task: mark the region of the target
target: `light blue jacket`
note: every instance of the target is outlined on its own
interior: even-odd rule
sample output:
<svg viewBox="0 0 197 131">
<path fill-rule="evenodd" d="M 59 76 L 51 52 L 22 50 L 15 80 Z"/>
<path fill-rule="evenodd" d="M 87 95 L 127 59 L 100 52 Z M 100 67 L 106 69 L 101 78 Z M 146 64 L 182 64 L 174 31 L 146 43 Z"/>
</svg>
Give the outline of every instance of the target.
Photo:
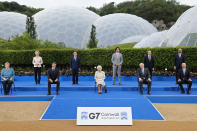
<svg viewBox="0 0 197 131">
<path fill-rule="evenodd" d="M 13 68 L 11 68 L 8 70 L 5 68 L 4 67 L 1 71 L 1 81 L 3 81 L 3 78 L 10 78 L 8 79 L 12 78 L 14 80 L 15 73 Z"/>
</svg>

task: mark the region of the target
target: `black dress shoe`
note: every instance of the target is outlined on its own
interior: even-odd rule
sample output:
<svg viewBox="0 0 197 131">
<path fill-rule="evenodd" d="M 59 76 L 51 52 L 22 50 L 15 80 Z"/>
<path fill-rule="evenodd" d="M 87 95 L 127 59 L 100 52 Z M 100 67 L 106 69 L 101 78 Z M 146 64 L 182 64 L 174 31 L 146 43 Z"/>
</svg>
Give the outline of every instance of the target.
<svg viewBox="0 0 197 131">
<path fill-rule="evenodd" d="M 191 94 L 190 91 L 187 91 L 187 94 Z"/>
<path fill-rule="evenodd" d="M 51 95 L 51 93 L 46 94 L 49 95 Z"/>
<path fill-rule="evenodd" d="M 146 94 L 150 95 L 152 93 L 149 92 Z"/>
<path fill-rule="evenodd" d="M 181 91 L 182 94 L 185 94 L 185 91 Z"/>
</svg>

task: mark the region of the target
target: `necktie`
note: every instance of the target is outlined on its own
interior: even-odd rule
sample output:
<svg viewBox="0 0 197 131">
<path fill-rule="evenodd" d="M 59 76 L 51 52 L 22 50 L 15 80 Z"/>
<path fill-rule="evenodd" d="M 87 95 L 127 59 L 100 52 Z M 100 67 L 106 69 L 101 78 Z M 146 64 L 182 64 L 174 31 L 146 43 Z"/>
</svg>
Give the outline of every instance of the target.
<svg viewBox="0 0 197 131">
<path fill-rule="evenodd" d="M 149 62 L 150 64 L 150 59 L 151 59 L 149 54 Z"/>
<path fill-rule="evenodd" d="M 144 69 L 142 69 L 142 73 L 144 74 Z"/>
</svg>

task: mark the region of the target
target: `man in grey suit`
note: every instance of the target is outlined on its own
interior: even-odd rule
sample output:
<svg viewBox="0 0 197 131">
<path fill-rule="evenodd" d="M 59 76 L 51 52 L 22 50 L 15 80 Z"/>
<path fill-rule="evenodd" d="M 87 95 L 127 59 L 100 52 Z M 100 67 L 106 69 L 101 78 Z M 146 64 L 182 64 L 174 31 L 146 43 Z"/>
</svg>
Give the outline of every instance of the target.
<svg viewBox="0 0 197 131">
<path fill-rule="evenodd" d="M 143 84 L 148 84 L 148 92 L 147 92 L 150 96 L 151 84 L 152 84 L 151 80 L 151 76 L 148 68 L 144 68 L 144 64 L 142 63 L 139 64 L 140 68 L 137 69 L 137 74 L 138 82 L 140 90 L 140 94 L 143 94 L 143 86 L 142 88 Z"/>
<path fill-rule="evenodd" d="M 120 52 L 120 48 L 118 47 L 115 48 L 115 52 L 112 56 L 112 59 L 111 60 L 113 64 L 113 85 L 115 85 L 115 81 L 116 73 L 118 74 L 119 84 L 120 86 L 121 84 L 121 68 L 123 61 L 123 56 Z"/>
</svg>

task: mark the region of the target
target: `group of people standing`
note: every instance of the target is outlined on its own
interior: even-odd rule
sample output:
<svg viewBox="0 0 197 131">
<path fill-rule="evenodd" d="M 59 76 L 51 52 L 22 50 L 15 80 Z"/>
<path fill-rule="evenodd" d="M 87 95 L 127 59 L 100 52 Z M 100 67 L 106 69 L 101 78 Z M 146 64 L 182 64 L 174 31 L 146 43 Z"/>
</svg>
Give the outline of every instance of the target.
<svg viewBox="0 0 197 131">
<path fill-rule="evenodd" d="M 149 94 L 150 96 L 152 81 L 152 71 L 154 71 L 155 64 L 155 60 L 154 56 L 152 56 L 151 50 L 148 50 L 146 56 L 144 56 L 144 62 L 139 64 L 139 68 L 137 70 L 136 77 L 137 75 L 139 90 L 140 90 L 140 94 L 143 94 L 143 84 L 147 84 L 148 85 L 147 94 Z M 190 94 L 191 89 L 192 85 L 191 73 L 190 73 L 189 69 L 186 68 L 186 62 L 185 57 L 182 53 L 182 49 L 178 49 L 178 54 L 175 55 L 174 64 L 174 69 L 176 72 L 176 82 L 179 86 L 181 90 L 181 93 L 185 93 L 185 91 L 183 87 L 183 84 L 187 84 L 188 86 L 187 90 L 187 94 Z M 121 69 L 123 62 L 123 56 L 120 52 L 120 48 L 118 46 L 115 50 L 115 52 L 112 56 L 112 58 L 111 60 L 113 64 L 113 86 L 115 83 L 115 77 L 117 73 L 118 75 L 119 85 L 121 85 Z M 102 92 L 102 86 L 106 85 L 105 84 L 104 79 L 105 81 L 105 74 L 102 70 L 102 68 L 100 65 L 97 67 L 98 71 L 96 71 L 95 76 L 96 82 L 99 89 L 98 88 L 98 93 L 101 94 Z"/>
<path fill-rule="evenodd" d="M 143 94 L 143 84 L 147 84 L 148 88 L 147 93 L 150 94 L 152 81 L 152 71 L 154 70 L 155 62 L 154 55 L 153 57 L 150 50 L 148 50 L 146 56 L 144 56 L 144 63 L 140 63 L 138 68 L 137 70 L 138 86 L 139 84 L 140 93 Z M 187 94 L 190 94 L 192 83 L 191 75 L 190 71 L 186 68 L 185 57 L 182 53 L 182 49 L 178 49 L 178 54 L 175 55 L 174 64 L 174 68 L 176 71 L 176 83 L 179 84 L 182 93 L 185 93 L 185 91 L 182 84 L 188 84 Z M 14 79 L 15 74 L 13 68 L 10 68 L 10 64 L 11 63 L 7 62 L 5 64 L 5 68 L 2 69 L 1 74 L 1 79 L 3 86 L 5 96 L 6 95 L 8 95 L 12 86 Z M 121 69 L 123 62 L 123 56 L 120 52 L 120 48 L 118 47 L 117 47 L 111 58 L 113 70 L 113 83 L 111 84 L 115 85 L 115 78 L 117 74 L 118 76 L 119 85 L 122 85 L 121 80 Z M 56 62 L 52 62 L 52 66 L 48 71 L 48 94 L 46 95 L 51 95 L 51 84 L 56 84 L 56 93 L 58 96 L 60 87 L 60 82 L 59 78 L 60 74 L 59 70 L 56 67 Z M 80 59 L 77 55 L 77 51 L 73 52 L 73 57 L 71 57 L 70 62 L 70 68 L 72 71 L 72 83 L 74 84 L 78 84 L 78 76 L 80 69 Z M 39 51 L 35 51 L 35 57 L 33 57 L 33 59 L 32 63 L 34 67 L 35 81 L 36 84 L 40 84 L 41 78 L 41 70 L 43 62 L 42 58 Z M 97 72 L 96 70 L 94 79 L 95 77 L 96 84 L 98 87 L 98 93 L 101 94 L 102 92 L 102 87 L 105 86 L 105 73 L 106 72 L 102 71 L 102 66 L 98 64 L 97 68 Z"/>
</svg>

